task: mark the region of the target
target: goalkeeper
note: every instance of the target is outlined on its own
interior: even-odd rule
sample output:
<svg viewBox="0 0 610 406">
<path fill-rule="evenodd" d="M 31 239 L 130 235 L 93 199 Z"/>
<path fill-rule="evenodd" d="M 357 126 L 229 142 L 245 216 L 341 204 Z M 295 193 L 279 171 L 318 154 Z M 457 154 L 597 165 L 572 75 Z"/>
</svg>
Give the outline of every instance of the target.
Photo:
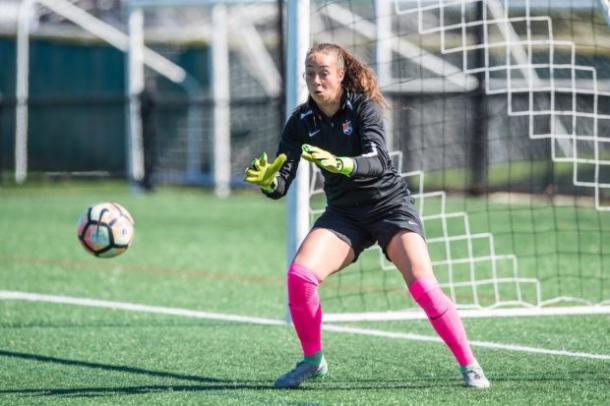
<svg viewBox="0 0 610 406">
<path fill-rule="evenodd" d="M 295 175 L 301 157 L 321 168 L 324 179 L 324 189 L 327 199 L 327 209 L 317 220 L 299 248 L 287 272 L 287 283 L 290 314 L 305 357 L 293 369 L 278 378 L 273 386 L 279 388 L 295 388 L 307 379 L 325 376 L 328 368 L 322 351 L 321 334 L 322 313 L 317 288 L 326 278 L 355 261 L 363 250 L 377 242 L 402 275 L 414 300 L 423 308 L 433 327 L 457 359 L 466 387 L 487 388 L 490 384 L 472 353 L 464 328 L 453 303 L 442 291 L 434 275 L 421 223 L 406 185 L 392 165 L 385 144 L 381 110 L 386 104 L 372 71 L 339 45 L 323 43 L 315 45 L 307 52 L 305 77 L 309 95 L 308 101 L 298 107 L 288 120 L 282 134 L 277 156 L 271 163 L 265 154 L 258 157 L 246 171 L 245 181 L 258 185 L 269 198 L 278 199 L 285 195 Z"/>
</svg>

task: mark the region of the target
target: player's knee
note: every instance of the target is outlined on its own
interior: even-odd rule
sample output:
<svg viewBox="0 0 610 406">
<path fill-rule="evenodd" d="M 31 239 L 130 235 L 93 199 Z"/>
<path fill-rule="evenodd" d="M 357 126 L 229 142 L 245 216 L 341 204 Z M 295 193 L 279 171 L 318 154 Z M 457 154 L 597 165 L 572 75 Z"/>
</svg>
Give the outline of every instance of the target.
<svg viewBox="0 0 610 406">
<path fill-rule="evenodd" d="M 427 292 L 424 296 L 420 298 L 418 302 L 429 318 L 433 320 L 442 316 L 449 310 L 452 305 L 452 303 L 446 295 L 442 291 L 439 286 L 431 291 Z"/>
<path fill-rule="evenodd" d="M 446 313 L 453 305 L 450 299 L 443 292 L 435 278 L 431 277 L 416 280 L 409 288 L 409 290 L 414 299 L 424 311 L 429 319 L 436 319 Z"/>
<path fill-rule="evenodd" d="M 293 304 L 307 302 L 313 297 L 317 295 L 317 288 L 320 282 L 317 276 L 307 267 L 294 263 L 292 263 L 289 268 L 287 274 L 287 280 L 289 304 Z"/>
</svg>

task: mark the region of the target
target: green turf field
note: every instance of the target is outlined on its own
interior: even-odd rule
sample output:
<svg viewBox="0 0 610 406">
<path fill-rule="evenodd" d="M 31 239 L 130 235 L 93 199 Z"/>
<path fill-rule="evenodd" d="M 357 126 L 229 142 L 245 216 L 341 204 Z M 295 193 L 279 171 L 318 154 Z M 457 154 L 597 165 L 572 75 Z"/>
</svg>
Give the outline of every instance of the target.
<svg viewBox="0 0 610 406">
<path fill-rule="evenodd" d="M 426 321 L 351 323 L 352 332 L 324 332 L 325 351 L 330 365 L 330 377 L 324 381 L 308 383 L 296 391 L 280 391 L 270 388 L 275 377 L 292 367 L 299 357 L 299 346 L 291 327 L 170 315 L 21 300 L 0 300 L 0 404 L 321 404 L 518 404 L 610 404 L 610 315 L 482 319 L 465 319 L 470 339 L 483 344 L 496 343 L 540 349 L 566 351 L 562 355 L 483 346 L 473 348 L 494 386 L 486 392 L 465 390 L 449 351 L 441 344 L 422 340 L 435 335 Z M 0 290 L 65 296 L 281 320 L 285 312 L 285 202 L 272 201 L 252 192 L 241 192 L 224 201 L 202 190 L 163 188 L 150 195 L 134 195 L 122 183 L 61 183 L 0 189 Z M 79 213 L 92 202 L 117 201 L 129 209 L 136 221 L 136 241 L 124 256 L 109 260 L 97 259 L 84 252 L 74 236 Z M 532 275 L 558 279 L 552 250 L 567 238 L 549 229 L 538 254 L 526 243 L 516 243 L 499 220 L 491 223 L 484 209 L 488 203 L 473 200 L 453 203 L 472 213 L 474 226 L 498 233 L 498 250 L 517 250 Z M 584 284 L 585 294 L 597 295 L 596 300 L 607 294 L 607 240 L 602 236 L 610 231 L 607 218 L 580 208 L 577 215 L 582 227 L 597 227 L 593 237 L 580 237 L 576 243 L 593 252 L 573 259 L 573 264 L 591 260 L 596 284 Z M 358 291 L 350 299 L 336 300 L 340 278 L 331 277 L 320 290 L 329 309 L 352 311 L 370 295 L 360 293 L 363 279 L 356 270 L 340 286 Z M 529 203 L 530 210 L 515 210 L 497 216 L 509 224 L 521 216 L 531 220 L 528 225 L 539 232 L 545 220 L 562 222 L 576 211 L 554 210 Z M 413 335 L 394 338 L 357 333 L 372 330 Z M 378 289 L 401 290 L 392 276 Z M 527 229 L 522 232 L 536 242 L 541 237 Z M 411 301 L 400 292 L 386 305 L 395 306 L 396 297 Z"/>
</svg>

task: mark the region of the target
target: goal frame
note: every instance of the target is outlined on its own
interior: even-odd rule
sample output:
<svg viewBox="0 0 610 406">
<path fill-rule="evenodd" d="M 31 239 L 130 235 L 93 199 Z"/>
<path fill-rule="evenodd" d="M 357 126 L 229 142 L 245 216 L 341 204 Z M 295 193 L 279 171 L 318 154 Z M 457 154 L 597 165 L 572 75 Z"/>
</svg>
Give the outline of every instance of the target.
<svg viewBox="0 0 610 406">
<path fill-rule="evenodd" d="M 334 4 L 329 4 L 327 8 L 334 7 L 332 12 L 328 12 L 325 16 L 339 23 L 344 20 L 359 34 L 376 41 L 377 72 L 380 83 L 384 84 L 391 83 L 390 73 L 383 62 L 391 56 L 392 52 L 399 53 L 403 57 L 409 57 L 408 53 L 419 54 L 420 58 L 420 64 L 432 67 L 436 64 L 441 63 L 443 69 L 435 68 L 439 71 L 453 75 L 448 81 L 453 88 L 465 92 L 478 86 L 476 76 L 466 71 L 456 72 L 455 66 L 451 66 L 443 60 L 421 49 L 409 49 L 406 43 L 401 45 L 400 52 L 396 46 L 399 40 L 394 41 L 388 40 L 391 33 L 390 24 L 385 24 L 381 27 L 351 15 L 347 15 Z M 592 303 L 583 299 L 562 296 L 544 301 L 539 299 L 532 305 L 517 303 L 506 303 L 499 306 L 458 308 L 460 313 L 463 317 L 514 317 L 601 314 L 610 314 L 610 300 L 606 300 L 600 303 Z M 377 321 L 419 319 L 425 318 L 425 314 L 417 308 L 403 311 L 372 312 L 358 313 L 326 313 L 323 321 L 334 322 Z M 400 1 L 378 0 L 375 5 L 378 18 L 385 15 L 391 7 Z M 501 0 L 484 0 L 486 5 L 488 1 L 495 11 L 500 11 L 497 6 L 505 3 Z M 288 237 L 291 243 L 299 239 L 293 226 L 293 234 Z M 506 40 L 509 44 L 516 34 L 508 30 Z M 524 6 L 528 8 L 535 0 L 523 0 Z M 515 45 L 514 51 L 517 55 L 521 55 L 520 45 Z M 420 0 L 406 0 L 399 3 L 420 3 Z M 432 1 L 421 0 L 421 3 L 440 3 L 436 0 Z M 293 212 L 288 221 L 297 222 Z M 314 193 L 314 184 L 312 180 L 310 194 Z M 303 16 L 304 20 L 309 24 L 309 16 Z M 471 3 L 477 0 L 464 0 L 463 2 Z M 289 41 L 289 46 L 296 38 L 292 37 Z M 388 141 L 391 149 L 391 136 Z M 520 59 L 521 64 L 528 61 Z M 459 4 L 459 0 L 451 2 Z M 598 203 L 596 209 L 601 210 Z M 560 139 L 559 146 L 563 146 Z M 301 21 L 297 18 L 297 24 Z"/>
</svg>

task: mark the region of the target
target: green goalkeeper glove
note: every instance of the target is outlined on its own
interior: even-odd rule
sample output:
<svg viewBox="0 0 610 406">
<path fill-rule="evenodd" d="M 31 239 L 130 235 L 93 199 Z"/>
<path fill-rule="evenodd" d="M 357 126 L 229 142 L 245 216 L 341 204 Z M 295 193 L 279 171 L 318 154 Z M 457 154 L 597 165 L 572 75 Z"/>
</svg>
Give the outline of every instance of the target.
<svg viewBox="0 0 610 406">
<path fill-rule="evenodd" d="M 353 159 L 346 157 L 337 157 L 329 152 L 317 147 L 307 144 L 302 144 L 302 157 L 306 160 L 313 163 L 326 170 L 333 173 L 339 173 L 349 177 L 354 169 L 354 163 Z"/>
<path fill-rule="evenodd" d="M 253 160 L 251 166 L 245 170 L 245 174 L 244 181 L 258 185 L 264 192 L 271 192 L 275 189 L 276 183 L 276 178 L 278 175 L 279 170 L 288 157 L 283 153 L 277 156 L 272 163 L 268 163 L 267 153 L 262 153 L 259 157 Z"/>
</svg>

